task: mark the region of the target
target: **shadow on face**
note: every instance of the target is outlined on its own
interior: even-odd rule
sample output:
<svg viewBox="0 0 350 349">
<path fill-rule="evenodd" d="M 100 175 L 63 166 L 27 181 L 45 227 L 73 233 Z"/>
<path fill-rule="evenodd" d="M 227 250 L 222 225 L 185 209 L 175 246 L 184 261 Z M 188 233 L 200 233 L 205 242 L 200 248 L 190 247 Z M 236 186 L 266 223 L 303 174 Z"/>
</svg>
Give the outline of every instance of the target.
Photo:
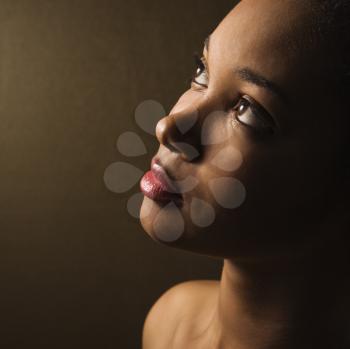
<svg viewBox="0 0 350 349">
<path fill-rule="evenodd" d="M 246 0 L 238 4 L 228 15 L 206 41 L 203 56 L 199 61 L 190 89 L 183 94 L 168 116 L 157 124 L 157 135 L 160 145 L 155 160 L 164 169 L 177 189 L 181 200 L 156 200 L 146 196 L 141 209 L 141 221 L 144 228 L 154 240 L 174 247 L 214 256 L 233 256 L 245 258 L 291 252 L 310 241 L 317 241 L 324 232 L 319 231 L 337 204 L 339 187 L 333 171 L 338 139 L 342 128 L 341 121 L 342 109 L 329 94 L 330 88 L 324 47 L 311 42 L 313 28 L 311 6 L 301 1 L 258 1 Z"/>
</svg>

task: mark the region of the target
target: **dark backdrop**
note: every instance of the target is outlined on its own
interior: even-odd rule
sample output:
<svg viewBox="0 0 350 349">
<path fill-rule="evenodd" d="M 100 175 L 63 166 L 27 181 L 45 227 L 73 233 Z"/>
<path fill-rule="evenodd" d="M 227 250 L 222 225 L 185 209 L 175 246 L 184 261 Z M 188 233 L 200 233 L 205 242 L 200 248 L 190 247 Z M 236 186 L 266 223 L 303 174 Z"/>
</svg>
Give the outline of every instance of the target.
<svg viewBox="0 0 350 349">
<path fill-rule="evenodd" d="M 0 291 L 0 348 L 140 348 L 142 326 L 148 310 L 161 293 L 174 284 L 185 280 L 219 278 L 222 261 L 163 247 L 153 242 L 142 230 L 137 220 L 130 217 L 126 210 L 127 194 L 119 196 L 108 191 L 103 184 L 103 171 L 112 162 L 125 159 L 116 152 L 115 141 L 123 131 L 139 131 L 134 119 L 135 107 L 145 99 L 156 99 L 168 109 L 188 86 L 187 80 L 193 72 L 193 52 L 202 50 L 202 42 L 234 4 L 229 0 L 204 1 L 66 0 L 0 0 Z M 156 141 L 151 137 L 144 136 L 149 154 L 132 161 L 145 170 L 156 148 Z"/>
</svg>

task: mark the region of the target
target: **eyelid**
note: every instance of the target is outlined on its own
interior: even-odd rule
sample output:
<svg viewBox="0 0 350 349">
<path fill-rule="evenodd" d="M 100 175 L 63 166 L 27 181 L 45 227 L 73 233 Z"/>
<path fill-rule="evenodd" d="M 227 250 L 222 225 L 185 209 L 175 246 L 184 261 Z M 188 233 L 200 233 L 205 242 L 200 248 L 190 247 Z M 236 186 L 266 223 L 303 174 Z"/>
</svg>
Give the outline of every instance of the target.
<svg viewBox="0 0 350 349">
<path fill-rule="evenodd" d="M 209 82 L 209 75 L 208 70 L 207 63 L 204 56 L 201 56 L 201 57 L 196 53 L 195 52 L 194 56 L 197 66 L 202 68 L 203 69 L 201 74 L 203 74 L 204 71 L 205 73 Z M 194 85 L 199 86 L 200 86 L 203 88 L 208 88 L 208 85 L 197 82 L 196 79 L 199 76 L 193 75 L 192 79 L 191 77 L 191 81 Z"/>
<path fill-rule="evenodd" d="M 249 101 L 250 105 L 253 110 L 253 111 L 257 111 L 257 115 L 262 114 L 265 119 L 267 119 L 269 124 L 275 129 L 277 128 L 277 125 L 274 119 L 267 110 L 263 107 L 251 97 L 248 95 L 244 95 L 240 98 L 243 99 L 245 99 Z M 238 102 L 237 105 L 239 102 L 238 100 Z"/>
<path fill-rule="evenodd" d="M 202 62 L 205 67 L 208 77 L 208 79 L 210 75 L 209 72 L 209 68 L 207 60 L 204 53 L 203 54 L 201 58 Z"/>
</svg>

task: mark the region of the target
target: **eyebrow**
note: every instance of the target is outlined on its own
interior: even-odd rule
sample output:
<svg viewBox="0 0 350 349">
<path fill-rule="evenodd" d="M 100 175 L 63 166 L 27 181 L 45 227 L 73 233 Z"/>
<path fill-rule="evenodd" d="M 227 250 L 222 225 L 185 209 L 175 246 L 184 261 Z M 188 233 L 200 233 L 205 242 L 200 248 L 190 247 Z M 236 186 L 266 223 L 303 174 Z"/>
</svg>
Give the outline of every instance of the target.
<svg viewBox="0 0 350 349">
<path fill-rule="evenodd" d="M 234 71 L 237 76 L 242 80 L 255 85 L 263 88 L 267 90 L 275 95 L 279 98 L 286 104 L 288 104 L 288 99 L 286 95 L 279 86 L 278 86 L 273 82 L 248 67 L 241 67 L 243 68 L 238 68 Z M 210 41 L 211 36 L 209 35 L 204 41 L 204 46 L 207 51 L 209 51 Z"/>
<path fill-rule="evenodd" d="M 242 80 L 255 85 L 263 88 L 267 90 L 275 95 L 281 99 L 284 103 L 288 104 L 288 99 L 284 92 L 281 89 L 281 88 L 274 83 L 264 77 L 258 73 L 247 67 L 242 67 L 244 68 L 239 68 L 235 70 L 235 74 Z"/>
</svg>

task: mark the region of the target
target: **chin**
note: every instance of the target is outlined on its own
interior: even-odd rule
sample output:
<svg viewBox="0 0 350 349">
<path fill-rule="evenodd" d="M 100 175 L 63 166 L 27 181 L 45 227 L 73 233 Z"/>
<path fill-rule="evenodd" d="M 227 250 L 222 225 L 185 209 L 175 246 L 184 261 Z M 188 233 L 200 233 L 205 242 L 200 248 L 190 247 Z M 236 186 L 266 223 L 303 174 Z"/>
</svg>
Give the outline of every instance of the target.
<svg viewBox="0 0 350 349">
<path fill-rule="evenodd" d="M 161 206 L 160 206 L 152 200 L 145 196 L 144 197 L 140 211 L 140 219 L 141 225 L 144 230 L 153 240 L 157 241 L 157 239 L 154 233 L 153 228 L 153 222 L 155 218 L 159 213 L 161 209 Z"/>
<path fill-rule="evenodd" d="M 156 242 L 160 244 L 194 253 L 215 258 L 224 258 L 232 256 L 233 251 L 232 247 L 238 246 L 235 241 L 235 234 L 226 234 L 225 230 L 220 222 L 213 222 L 209 227 L 200 227 L 195 225 L 189 216 L 186 204 L 181 207 L 177 206 L 174 202 L 160 203 L 145 196 L 141 207 L 140 218 L 141 224 L 146 233 Z"/>
<path fill-rule="evenodd" d="M 172 201 L 164 202 L 155 201 L 145 196 L 141 207 L 140 216 L 141 224 L 143 228 L 152 239 L 158 242 L 166 244 L 174 244 L 184 239 L 187 234 L 186 230 L 187 226 L 183 207 Z"/>
</svg>

